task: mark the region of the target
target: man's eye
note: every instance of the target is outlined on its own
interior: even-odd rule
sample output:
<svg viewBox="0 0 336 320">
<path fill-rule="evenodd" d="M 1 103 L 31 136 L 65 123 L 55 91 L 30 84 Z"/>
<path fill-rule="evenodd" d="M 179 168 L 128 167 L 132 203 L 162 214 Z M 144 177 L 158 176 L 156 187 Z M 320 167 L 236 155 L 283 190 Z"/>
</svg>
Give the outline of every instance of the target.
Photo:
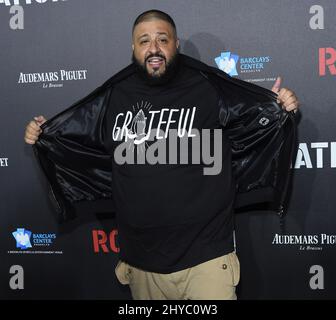
<svg viewBox="0 0 336 320">
<path fill-rule="evenodd" d="M 162 43 L 167 43 L 169 41 L 166 39 L 160 39 L 159 41 Z"/>
<path fill-rule="evenodd" d="M 139 43 L 142 44 L 148 43 L 148 40 L 143 40 Z"/>
</svg>

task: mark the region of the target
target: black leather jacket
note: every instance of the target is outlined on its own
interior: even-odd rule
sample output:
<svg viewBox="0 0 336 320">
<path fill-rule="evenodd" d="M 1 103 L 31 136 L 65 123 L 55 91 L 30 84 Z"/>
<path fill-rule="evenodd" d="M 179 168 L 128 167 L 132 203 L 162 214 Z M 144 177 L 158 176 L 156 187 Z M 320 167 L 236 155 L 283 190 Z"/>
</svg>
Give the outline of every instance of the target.
<svg viewBox="0 0 336 320">
<path fill-rule="evenodd" d="M 181 62 L 197 70 L 217 88 L 220 97 L 218 102 L 220 122 L 231 141 L 233 166 L 236 183 L 236 197 L 235 206 L 239 207 L 264 202 L 270 202 L 278 212 L 282 213 L 290 172 L 290 165 L 295 144 L 295 134 L 296 128 L 294 114 L 284 111 L 276 101 L 276 94 L 264 88 L 236 79 L 232 78 L 220 70 L 209 66 L 190 57 L 180 54 Z M 112 77 L 86 97 L 44 123 L 41 127 L 43 131 L 34 147 L 35 152 L 51 187 L 51 192 L 55 207 L 59 213 L 61 220 L 67 220 L 75 216 L 74 204 L 81 201 L 95 201 L 105 199 L 109 200 L 108 205 L 113 207 L 113 197 L 111 187 L 111 157 L 104 149 L 104 130 L 103 126 L 105 113 L 114 84 L 135 72 L 135 66 L 131 64 Z"/>
</svg>

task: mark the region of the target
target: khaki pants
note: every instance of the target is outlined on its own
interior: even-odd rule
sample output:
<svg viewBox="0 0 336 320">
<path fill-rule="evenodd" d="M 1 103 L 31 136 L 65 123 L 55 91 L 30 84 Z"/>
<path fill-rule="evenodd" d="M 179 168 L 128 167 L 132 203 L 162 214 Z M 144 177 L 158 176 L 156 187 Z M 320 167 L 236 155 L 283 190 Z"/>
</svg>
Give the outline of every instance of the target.
<svg viewBox="0 0 336 320">
<path fill-rule="evenodd" d="M 208 261 L 187 269 L 168 274 L 163 274 L 145 271 L 134 267 L 124 262 L 119 261 L 115 269 L 116 275 L 120 283 L 129 285 L 134 300 L 237 300 L 235 288 L 239 281 L 240 273 L 240 268 L 238 259 L 234 251 L 228 254 Z"/>
</svg>

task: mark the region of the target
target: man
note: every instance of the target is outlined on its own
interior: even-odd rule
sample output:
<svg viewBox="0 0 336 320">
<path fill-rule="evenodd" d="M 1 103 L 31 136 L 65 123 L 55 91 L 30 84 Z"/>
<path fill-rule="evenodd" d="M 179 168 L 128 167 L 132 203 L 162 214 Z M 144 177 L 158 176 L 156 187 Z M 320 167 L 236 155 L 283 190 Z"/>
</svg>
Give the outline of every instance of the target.
<svg viewBox="0 0 336 320">
<path fill-rule="evenodd" d="M 287 183 L 293 136 L 292 111 L 298 107 L 297 99 L 292 91 L 280 88 L 279 78 L 272 89 L 276 94 L 264 89 L 227 76 L 223 72 L 179 53 L 179 42 L 174 21 L 165 12 L 151 10 L 138 15 L 133 27 L 133 63 L 82 100 L 47 122 L 43 116 L 37 117 L 26 126 L 25 141 L 35 145 L 36 153 L 52 187 L 53 195 L 60 213 L 67 219 L 73 215 L 73 205 L 77 202 L 112 198 L 119 232 L 120 260 L 116 268 L 116 274 L 120 282 L 129 285 L 134 299 L 236 299 L 235 288 L 239 280 L 239 263 L 233 246 L 233 208 L 257 202 L 274 202 L 280 210 Z M 206 171 L 206 160 L 194 161 L 194 148 L 190 154 L 190 145 L 172 150 L 167 147 L 177 140 L 181 147 L 185 139 L 195 142 L 199 136 L 203 153 L 210 144 L 214 154 L 212 171 Z M 168 148 L 168 162 L 163 156 Z M 282 110 L 276 102 L 280 103 L 286 111 Z"/>
</svg>

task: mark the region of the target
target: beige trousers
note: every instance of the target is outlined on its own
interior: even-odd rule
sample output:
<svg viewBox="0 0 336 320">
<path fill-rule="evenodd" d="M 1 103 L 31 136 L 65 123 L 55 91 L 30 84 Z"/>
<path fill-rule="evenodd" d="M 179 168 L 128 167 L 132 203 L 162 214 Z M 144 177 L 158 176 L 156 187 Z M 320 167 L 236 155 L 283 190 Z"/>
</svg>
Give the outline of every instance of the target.
<svg viewBox="0 0 336 320">
<path fill-rule="evenodd" d="M 225 255 L 205 262 L 190 268 L 168 274 L 163 274 L 145 271 L 134 267 L 120 260 L 115 269 L 116 276 L 121 284 L 129 285 L 134 300 L 237 300 L 235 289 L 239 281 L 240 275 L 240 268 L 238 259 L 234 251 Z"/>
</svg>

